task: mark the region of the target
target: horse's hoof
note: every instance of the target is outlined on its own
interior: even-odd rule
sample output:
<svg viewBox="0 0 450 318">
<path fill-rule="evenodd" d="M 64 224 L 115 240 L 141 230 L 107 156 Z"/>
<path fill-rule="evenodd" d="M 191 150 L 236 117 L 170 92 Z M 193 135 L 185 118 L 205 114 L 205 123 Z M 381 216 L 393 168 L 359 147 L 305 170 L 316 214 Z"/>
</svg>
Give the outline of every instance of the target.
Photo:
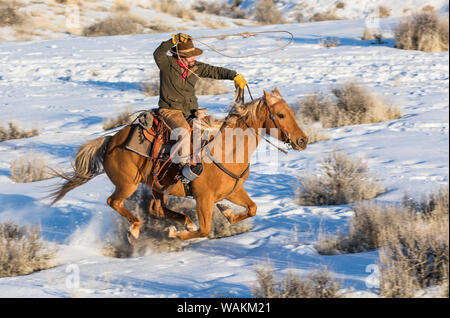
<svg viewBox="0 0 450 318">
<path fill-rule="evenodd" d="M 128 242 L 131 243 L 129 244 L 133 246 L 135 245 L 137 241 L 135 237 L 129 232 L 131 231 L 127 231 L 127 236 Z"/>
<path fill-rule="evenodd" d="M 139 221 L 132 224 L 129 229 L 129 233 L 136 239 L 140 238 L 139 237 L 140 229 L 140 223 Z"/>
<path fill-rule="evenodd" d="M 191 224 L 186 226 L 188 231 L 191 232 L 197 231 L 198 229 L 197 225 L 195 224 Z"/>
<path fill-rule="evenodd" d="M 169 226 L 169 227 L 165 229 L 165 231 L 167 234 L 169 238 L 177 238 L 178 234 L 178 232 L 175 226 Z"/>
<path fill-rule="evenodd" d="M 233 212 L 233 210 L 230 206 L 223 204 L 217 204 L 217 207 L 224 216 L 228 219 L 232 216 Z"/>
</svg>

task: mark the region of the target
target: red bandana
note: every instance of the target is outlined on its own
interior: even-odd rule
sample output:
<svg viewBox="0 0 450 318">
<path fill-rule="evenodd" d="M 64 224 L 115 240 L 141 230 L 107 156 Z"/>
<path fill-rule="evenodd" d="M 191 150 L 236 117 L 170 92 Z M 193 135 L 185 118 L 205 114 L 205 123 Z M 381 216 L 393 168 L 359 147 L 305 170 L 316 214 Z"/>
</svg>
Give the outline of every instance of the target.
<svg viewBox="0 0 450 318">
<path fill-rule="evenodd" d="M 183 74 L 182 74 L 181 78 L 184 79 L 187 77 L 188 73 L 188 68 L 190 67 L 188 67 L 182 63 L 178 58 L 177 61 L 178 65 L 182 67 L 184 70 Z"/>
</svg>

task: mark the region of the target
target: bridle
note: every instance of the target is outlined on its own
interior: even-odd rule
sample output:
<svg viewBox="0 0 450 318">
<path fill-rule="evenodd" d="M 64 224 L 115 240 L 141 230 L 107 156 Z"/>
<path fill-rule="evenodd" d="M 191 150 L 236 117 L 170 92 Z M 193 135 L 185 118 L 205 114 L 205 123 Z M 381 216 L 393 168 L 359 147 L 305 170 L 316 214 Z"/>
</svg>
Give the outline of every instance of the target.
<svg viewBox="0 0 450 318">
<path fill-rule="evenodd" d="M 272 109 L 273 107 L 279 103 L 280 103 L 284 102 L 281 100 L 269 106 L 267 100 L 265 102 L 269 117 L 273 122 L 276 128 L 281 131 L 283 137 L 281 141 L 287 145 L 290 146 L 292 142 L 291 138 L 290 137 L 289 132 L 286 131 L 279 122 L 276 115 L 273 114 Z"/>
</svg>

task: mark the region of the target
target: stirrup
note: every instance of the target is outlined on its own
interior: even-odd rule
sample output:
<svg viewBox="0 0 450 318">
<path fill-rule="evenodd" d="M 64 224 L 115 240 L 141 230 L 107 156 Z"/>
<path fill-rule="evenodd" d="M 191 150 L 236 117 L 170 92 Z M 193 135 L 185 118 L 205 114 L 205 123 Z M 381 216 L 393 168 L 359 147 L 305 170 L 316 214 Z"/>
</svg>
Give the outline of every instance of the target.
<svg viewBox="0 0 450 318">
<path fill-rule="evenodd" d="M 198 178 L 201 174 L 203 170 L 203 166 L 202 164 L 198 164 L 191 166 L 187 163 L 182 169 L 182 180 L 181 178 L 182 183 L 186 183 L 186 184 L 193 181 Z"/>
</svg>

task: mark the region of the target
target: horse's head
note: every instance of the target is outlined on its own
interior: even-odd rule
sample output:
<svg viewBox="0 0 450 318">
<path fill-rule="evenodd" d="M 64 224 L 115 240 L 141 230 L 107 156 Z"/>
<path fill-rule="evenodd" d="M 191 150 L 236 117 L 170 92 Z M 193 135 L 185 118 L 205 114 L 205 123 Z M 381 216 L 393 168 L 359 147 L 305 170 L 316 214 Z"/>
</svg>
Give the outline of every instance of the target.
<svg viewBox="0 0 450 318">
<path fill-rule="evenodd" d="M 281 96 L 277 88 L 276 87 L 272 93 L 268 93 L 264 90 L 265 99 L 265 103 L 267 107 L 267 113 L 264 126 L 269 132 L 271 128 L 278 128 L 278 134 L 277 138 L 282 141 L 291 145 L 294 150 L 302 150 L 306 149 L 308 142 L 308 137 L 298 125 L 295 119 L 294 112 Z"/>
</svg>

